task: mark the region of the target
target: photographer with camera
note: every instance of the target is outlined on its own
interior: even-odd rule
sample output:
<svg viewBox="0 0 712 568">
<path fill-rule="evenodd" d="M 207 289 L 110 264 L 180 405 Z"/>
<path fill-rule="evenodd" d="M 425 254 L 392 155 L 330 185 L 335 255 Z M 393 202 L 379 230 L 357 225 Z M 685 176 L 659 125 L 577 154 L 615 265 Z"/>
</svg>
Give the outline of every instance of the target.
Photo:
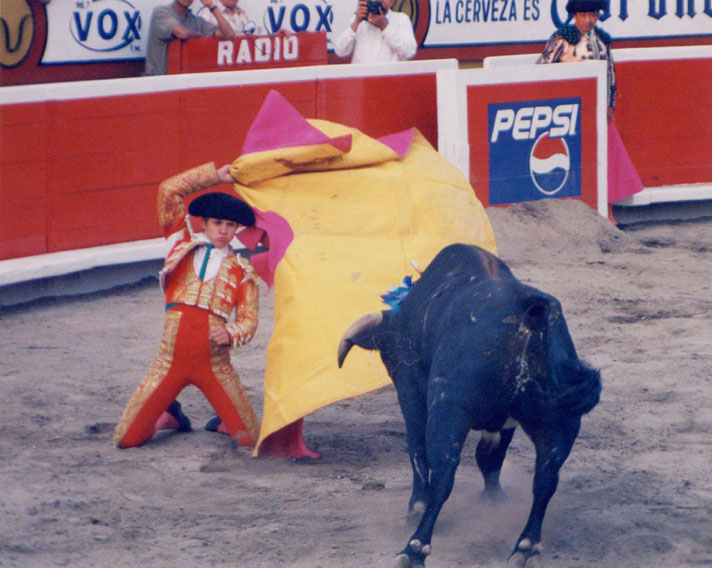
<svg viewBox="0 0 712 568">
<path fill-rule="evenodd" d="M 351 63 L 370 63 L 404 61 L 412 58 L 416 54 L 417 45 L 409 17 L 405 14 L 391 10 L 395 0 L 359 0 L 356 9 L 354 17 L 348 27 L 337 37 L 334 46 L 334 52 L 339 57 L 347 57 L 353 53 Z"/>
</svg>

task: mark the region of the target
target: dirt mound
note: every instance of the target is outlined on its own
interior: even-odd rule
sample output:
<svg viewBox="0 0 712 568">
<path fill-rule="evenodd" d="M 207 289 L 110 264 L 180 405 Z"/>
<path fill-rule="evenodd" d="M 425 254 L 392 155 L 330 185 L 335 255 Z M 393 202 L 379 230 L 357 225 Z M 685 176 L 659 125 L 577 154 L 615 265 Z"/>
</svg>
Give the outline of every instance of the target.
<svg viewBox="0 0 712 568">
<path fill-rule="evenodd" d="M 637 240 L 616 227 L 613 223 L 579 200 L 558 200 L 548 199 L 514 204 L 505 208 L 492 207 L 487 210 L 497 238 L 497 243 L 501 257 L 512 262 L 523 262 L 549 252 L 555 255 L 563 253 L 569 255 L 574 252 L 578 254 L 591 254 L 615 252 L 639 245 Z"/>
</svg>

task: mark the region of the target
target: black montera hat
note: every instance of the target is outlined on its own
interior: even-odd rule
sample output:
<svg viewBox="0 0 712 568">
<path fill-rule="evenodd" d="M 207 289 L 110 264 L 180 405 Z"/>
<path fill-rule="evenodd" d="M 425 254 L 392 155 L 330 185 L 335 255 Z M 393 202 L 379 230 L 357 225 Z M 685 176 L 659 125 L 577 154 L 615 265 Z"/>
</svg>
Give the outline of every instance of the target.
<svg viewBox="0 0 712 568">
<path fill-rule="evenodd" d="M 189 211 L 190 215 L 201 217 L 230 220 L 245 226 L 253 226 L 255 223 L 255 215 L 251 207 L 244 202 L 237 198 L 222 192 L 211 192 L 200 196 L 191 202 L 189 206 Z"/>
<path fill-rule="evenodd" d="M 568 0 L 566 7 L 567 12 L 571 14 L 581 12 L 596 12 L 607 9 L 608 4 L 608 0 Z"/>
</svg>

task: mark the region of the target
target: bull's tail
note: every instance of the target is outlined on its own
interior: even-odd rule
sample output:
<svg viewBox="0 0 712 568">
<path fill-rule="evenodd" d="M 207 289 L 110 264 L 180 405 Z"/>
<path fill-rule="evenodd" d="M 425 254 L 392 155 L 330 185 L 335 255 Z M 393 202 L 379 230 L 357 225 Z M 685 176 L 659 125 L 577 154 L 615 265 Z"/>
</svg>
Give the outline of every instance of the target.
<svg viewBox="0 0 712 568">
<path fill-rule="evenodd" d="M 540 404 L 544 411 L 542 415 L 551 417 L 580 416 L 587 413 L 593 409 L 599 401 L 602 388 L 602 383 L 600 375 L 600 371 L 579 360 L 560 362 L 566 380 L 559 384 L 555 392 L 540 392 Z"/>
<path fill-rule="evenodd" d="M 540 382 L 535 379 L 531 393 L 536 397 L 543 418 L 547 419 L 558 416 L 580 416 L 592 410 L 599 401 L 602 388 L 600 372 L 579 359 L 565 321 L 560 303 L 554 298 L 533 288 L 525 298 L 527 306 L 523 323 L 526 329 L 530 330 L 538 340 L 528 343 L 532 361 L 538 358 L 534 355 L 542 350 L 545 354 L 543 364 L 546 370 L 539 375 Z"/>
</svg>

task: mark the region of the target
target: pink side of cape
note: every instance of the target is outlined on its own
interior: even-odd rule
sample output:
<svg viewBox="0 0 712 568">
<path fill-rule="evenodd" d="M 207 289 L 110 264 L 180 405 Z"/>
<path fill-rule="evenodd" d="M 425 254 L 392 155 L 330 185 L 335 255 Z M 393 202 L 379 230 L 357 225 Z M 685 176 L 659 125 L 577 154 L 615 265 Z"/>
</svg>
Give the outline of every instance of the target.
<svg viewBox="0 0 712 568">
<path fill-rule="evenodd" d="M 415 128 L 411 128 L 406 130 L 379 138 L 378 141 L 389 147 L 396 152 L 401 159 L 405 156 L 411 144 L 415 132 Z"/>
<path fill-rule="evenodd" d="M 284 255 L 294 236 L 292 229 L 287 220 L 275 212 L 263 212 L 253 207 L 256 219 L 255 226 L 244 229 L 237 235 L 238 240 L 250 250 L 255 250 L 260 243 L 269 249 L 265 252 L 255 254 L 250 259 L 251 264 L 260 278 L 271 288 L 274 283 L 274 275 L 277 265 Z"/>
<path fill-rule="evenodd" d="M 252 124 L 246 136 L 241 155 L 282 148 L 322 144 L 327 143 L 331 144 L 343 152 L 349 152 L 351 145 L 351 134 L 334 138 L 329 137 L 307 122 L 291 104 L 277 91 L 271 90 L 268 94 Z"/>
</svg>

